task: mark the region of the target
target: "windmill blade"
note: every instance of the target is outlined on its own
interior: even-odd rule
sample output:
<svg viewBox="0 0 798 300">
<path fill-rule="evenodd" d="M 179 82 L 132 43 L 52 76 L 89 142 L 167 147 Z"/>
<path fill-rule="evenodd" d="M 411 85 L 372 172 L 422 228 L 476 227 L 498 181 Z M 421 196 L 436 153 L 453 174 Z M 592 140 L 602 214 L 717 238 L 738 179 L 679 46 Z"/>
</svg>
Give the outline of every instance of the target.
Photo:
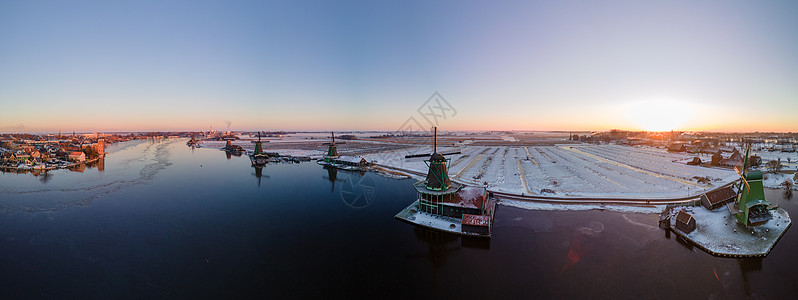
<svg viewBox="0 0 798 300">
<path fill-rule="evenodd" d="M 745 177 L 737 168 L 735 165 L 734 169 L 741 178 L 741 181 L 745 184 L 747 192 L 748 191 L 750 191 L 750 186 Z"/>
<path fill-rule="evenodd" d="M 745 173 L 747 168 L 749 155 L 750 153 L 751 144 L 750 141 L 747 145 L 744 159 L 743 164 L 743 173 Z"/>
</svg>

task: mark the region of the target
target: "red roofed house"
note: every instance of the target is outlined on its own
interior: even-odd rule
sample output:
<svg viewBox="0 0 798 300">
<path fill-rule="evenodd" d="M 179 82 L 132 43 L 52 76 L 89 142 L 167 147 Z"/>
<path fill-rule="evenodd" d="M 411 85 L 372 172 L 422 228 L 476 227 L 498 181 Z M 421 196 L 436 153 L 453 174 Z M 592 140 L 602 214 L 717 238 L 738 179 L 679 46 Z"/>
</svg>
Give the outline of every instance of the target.
<svg viewBox="0 0 798 300">
<path fill-rule="evenodd" d="M 462 214 L 462 231 L 467 232 L 488 235 L 490 234 L 490 216 L 486 215 L 482 215 Z"/>
<path fill-rule="evenodd" d="M 85 161 L 86 157 L 85 153 L 77 151 L 69 153 L 68 159 L 71 161 L 77 162 L 81 162 Z"/>
</svg>

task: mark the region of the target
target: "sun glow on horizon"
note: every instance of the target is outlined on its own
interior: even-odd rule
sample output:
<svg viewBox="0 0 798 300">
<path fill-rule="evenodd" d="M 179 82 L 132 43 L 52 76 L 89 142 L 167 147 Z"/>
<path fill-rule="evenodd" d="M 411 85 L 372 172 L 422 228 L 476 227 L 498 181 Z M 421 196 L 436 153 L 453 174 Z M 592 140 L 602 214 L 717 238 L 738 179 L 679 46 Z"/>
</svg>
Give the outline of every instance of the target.
<svg viewBox="0 0 798 300">
<path fill-rule="evenodd" d="M 638 102 L 629 104 L 625 109 L 627 118 L 633 122 L 639 129 L 649 131 L 668 131 L 680 129 L 691 119 L 695 108 L 691 104 L 681 101 L 665 99 L 657 99 Z"/>
</svg>

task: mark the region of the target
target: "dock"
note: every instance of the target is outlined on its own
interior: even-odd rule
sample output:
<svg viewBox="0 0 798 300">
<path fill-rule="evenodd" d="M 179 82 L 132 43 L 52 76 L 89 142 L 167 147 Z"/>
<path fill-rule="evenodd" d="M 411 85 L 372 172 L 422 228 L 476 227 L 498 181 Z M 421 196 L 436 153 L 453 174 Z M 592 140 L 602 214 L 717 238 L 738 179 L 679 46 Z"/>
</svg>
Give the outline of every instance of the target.
<svg viewBox="0 0 798 300">
<path fill-rule="evenodd" d="M 491 215 L 488 226 L 489 230 L 486 234 L 476 233 L 462 230 L 462 220 L 457 218 L 449 217 L 422 212 L 417 211 L 418 201 L 415 201 L 394 216 L 397 219 L 411 224 L 433 230 L 445 232 L 463 236 L 486 238 L 490 238 L 491 236 L 493 224 L 493 215 Z M 492 211 L 495 211 L 496 201 L 491 199 L 490 203 Z"/>
</svg>

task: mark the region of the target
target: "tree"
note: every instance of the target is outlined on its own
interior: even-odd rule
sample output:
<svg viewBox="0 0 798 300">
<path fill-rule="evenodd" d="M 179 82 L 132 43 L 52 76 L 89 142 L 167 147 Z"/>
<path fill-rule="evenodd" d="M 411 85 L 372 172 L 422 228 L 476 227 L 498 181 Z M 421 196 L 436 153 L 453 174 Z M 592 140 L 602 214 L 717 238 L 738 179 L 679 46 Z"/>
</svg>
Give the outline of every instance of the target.
<svg viewBox="0 0 798 300">
<path fill-rule="evenodd" d="M 85 147 L 83 150 L 87 157 L 88 158 L 92 159 L 97 157 L 100 155 L 94 147 Z"/>
<path fill-rule="evenodd" d="M 783 167 L 783 166 L 780 161 L 776 160 L 770 160 L 766 165 L 767 168 L 772 172 L 779 172 Z"/>
<path fill-rule="evenodd" d="M 793 181 L 789 179 L 787 179 L 781 183 L 781 186 L 783 186 L 785 190 L 791 190 L 793 186 Z"/>
</svg>

